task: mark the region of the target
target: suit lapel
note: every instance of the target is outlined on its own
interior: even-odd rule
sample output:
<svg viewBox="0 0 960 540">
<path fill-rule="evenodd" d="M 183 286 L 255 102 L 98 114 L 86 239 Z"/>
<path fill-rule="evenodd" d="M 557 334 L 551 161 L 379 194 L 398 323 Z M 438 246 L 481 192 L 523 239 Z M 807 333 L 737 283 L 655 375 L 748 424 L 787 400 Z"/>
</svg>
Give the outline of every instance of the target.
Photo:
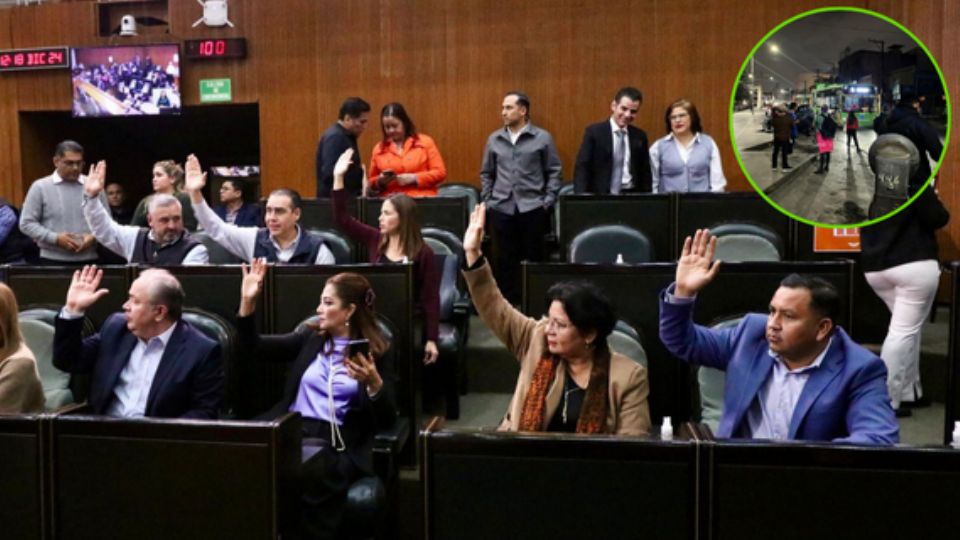
<svg viewBox="0 0 960 540">
<path fill-rule="evenodd" d="M 153 413 L 152 409 L 163 387 L 172 376 L 178 366 L 177 358 L 181 356 L 186 343 L 185 334 L 187 330 L 186 322 L 181 320 L 172 334 L 161 358 L 151 386 L 145 408 L 145 415 L 149 417 Z"/>
<path fill-rule="evenodd" d="M 841 339 L 834 339 L 832 344 L 819 368 L 813 370 L 803 389 L 796 405 L 792 416 L 788 435 L 789 439 L 795 439 L 800 425 L 809 411 L 812 405 L 828 385 L 839 373 L 843 357 Z"/>
</svg>

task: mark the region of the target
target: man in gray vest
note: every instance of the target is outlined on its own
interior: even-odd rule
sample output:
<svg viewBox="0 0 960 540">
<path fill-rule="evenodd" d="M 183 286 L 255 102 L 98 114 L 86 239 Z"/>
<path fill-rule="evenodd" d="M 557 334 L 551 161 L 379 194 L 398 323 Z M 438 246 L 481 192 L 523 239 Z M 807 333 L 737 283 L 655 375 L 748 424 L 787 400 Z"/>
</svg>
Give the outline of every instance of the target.
<svg viewBox="0 0 960 540">
<path fill-rule="evenodd" d="M 486 203 L 495 250 L 494 269 L 504 295 L 512 301 L 518 301 L 520 291 L 519 272 L 521 260 L 540 261 L 544 256 L 544 238 L 549 226 L 549 215 L 562 183 L 562 165 L 552 137 L 547 131 L 530 123 L 530 100 L 523 92 L 512 91 L 506 94 L 503 100 L 501 114 L 505 125 L 488 136 L 481 169 L 481 200 Z"/>
<path fill-rule="evenodd" d="M 57 145 L 53 159 L 55 170 L 51 175 L 35 180 L 29 189 L 20 215 L 20 230 L 40 246 L 40 263 L 52 265 L 74 265 L 95 262 L 97 258 L 96 241 L 84 219 L 80 207 L 83 193 L 85 178 L 81 173 L 84 162 L 84 149 L 76 141 L 64 140 Z"/>
<path fill-rule="evenodd" d="M 147 219 L 149 228 L 117 224 L 99 198 L 105 182 L 106 164 L 101 160 L 96 166 L 92 167 L 84 185 L 83 215 L 97 240 L 105 247 L 125 258 L 127 262 L 152 265 L 198 265 L 209 264 L 208 250 L 185 230 L 182 218 L 182 208 L 178 200 L 171 195 L 159 194 L 153 196 L 149 202 Z"/>
</svg>

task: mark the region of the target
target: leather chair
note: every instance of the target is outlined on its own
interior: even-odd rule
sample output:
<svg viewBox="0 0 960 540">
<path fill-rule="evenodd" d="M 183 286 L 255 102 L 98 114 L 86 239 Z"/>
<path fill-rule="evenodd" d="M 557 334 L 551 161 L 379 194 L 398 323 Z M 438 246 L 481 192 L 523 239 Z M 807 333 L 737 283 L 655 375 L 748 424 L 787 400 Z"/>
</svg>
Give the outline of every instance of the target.
<svg viewBox="0 0 960 540">
<path fill-rule="evenodd" d="M 725 372 L 717 369 L 703 366 L 695 367 L 697 379 L 699 401 L 700 421 L 710 427 L 713 432 L 717 431 L 723 408 L 723 402 L 725 383 Z M 735 328 L 741 321 L 744 315 L 737 315 L 732 317 L 720 319 L 713 324 L 711 328 L 719 330 Z"/>
<path fill-rule="evenodd" d="M 748 223 L 728 223 L 715 226 L 710 232 L 717 237 L 717 248 L 715 254 L 716 259 L 727 262 L 766 261 L 782 261 L 783 249 L 783 241 L 776 233 L 764 227 Z"/>
<path fill-rule="evenodd" d="M 616 224 L 590 227 L 576 235 L 570 244 L 568 260 L 573 263 L 591 263 L 614 264 L 621 255 L 624 263 L 645 263 L 654 260 L 654 250 L 652 242 L 647 235 L 642 232 L 627 226 Z"/>
<path fill-rule="evenodd" d="M 612 351 L 622 354 L 640 364 L 646 368 L 648 364 L 648 359 L 642 344 L 642 339 L 639 331 L 625 321 L 618 320 L 613 331 L 607 338 L 608 346 Z"/>
<path fill-rule="evenodd" d="M 327 229 L 310 229 L 310 231 L 322 237 L 328 248 L 333 254 L 337 264 L 349 264 L 354 262 L 353 251 L 352 244 L 341 233 Z"/>
<path fill-rule="evenodd" d="M 52 364 L 53 342 L 55 330 L 55 320 L 62 306 L 44 305 L 46 304 L 25 306 L 18 315 L 22 334 L 26 343 L 35 356 L 44 390 L 47 410 L 55 410 L 64 405 L 85 401 L 89 387 L 89 375 L 73 375 L 58 369 Z M 97 331 L 90 318 L 84 317 L 82 335 L 89 336 Z"/>
<path fill-rule="evenodd" d="M 221 245 L 215 241 L 205 232 L 190 233 L 192 237 L 203 244 L 207 248 L 209 259 L 209 263 L 214 265 L 225 264 L 238 264 L 242 262 L 242 259 L 234 255 Z"/>
<path fill-rule="evenodd" d="M 235 327 L 221 316 L 203 309 L 194 307 L 184 307 L 181 318 L 221 346 L 221 360 L 224 371 L 225 387 L 224 405 L 220 417 L 226 419 L 236 418 L 235 412 L 231 405 L 235 403 L 236 385 L 234 381 L 234 368 L 236 361 L 236 353 L 238 340 Z"/>
<path fill-rule="evenodd" d="M 467 210 L 468 214 L 473 211 L 474 207 L 479 204 L 480 194 L 478 189 L 471 185 L 463 183 L 445 183 L 438 187 L 438 197 L 463 197 L 467 198 Z"/>
</svg>

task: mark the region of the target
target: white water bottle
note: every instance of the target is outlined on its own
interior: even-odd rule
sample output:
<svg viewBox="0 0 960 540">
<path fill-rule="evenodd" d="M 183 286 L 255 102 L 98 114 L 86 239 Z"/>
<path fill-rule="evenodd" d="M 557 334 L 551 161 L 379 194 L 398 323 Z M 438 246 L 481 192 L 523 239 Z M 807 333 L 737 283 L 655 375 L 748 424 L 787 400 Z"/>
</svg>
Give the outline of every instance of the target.
<svg viewBox="0 0 960 540">
<path fill-rule="evenodd" d="M 665 416 L 663 419 L 662 424 L 660 430 L 660 436 L 661 440 L 673 440 L 673 427 L 671 421 L 671 417 Z"/>
<path fill-rule="evenodd" d="M 951 446 L 956 449 L 960 449 L 960 421 L 955 421 L 952 436 Z"/>
</svg>

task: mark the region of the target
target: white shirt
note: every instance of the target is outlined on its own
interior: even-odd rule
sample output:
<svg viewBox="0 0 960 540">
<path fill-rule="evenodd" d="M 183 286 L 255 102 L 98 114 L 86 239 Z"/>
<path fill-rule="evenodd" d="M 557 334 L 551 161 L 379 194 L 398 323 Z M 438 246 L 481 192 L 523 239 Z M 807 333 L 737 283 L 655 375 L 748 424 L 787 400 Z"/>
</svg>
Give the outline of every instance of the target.
<svg viewBox="0 0 960 540">
<path fill-rule="evenodd" d="M 116 386 L 114 390 L 114 398 L 107 410 L 107 414 L 111 416 L 128 417 L 144 416 L 147 402 L 158 367 L 171 336 L 178 323 L 174 323 L 169 329 L 148 341 L 138 340 L 125 367 L 121 372 Z"/>
<path fill-rule="evenodd" d="M 758 439 L 787 440 L 794 411 L 807 381 L 814 370 L 819 369 L 832 342 L 832 336 L 823 350 L 811 365 L 794 370 L 790 370 L 780 357 L 769 350 L 769 355 L 774 358 L 772 373 L 762 385 L 755 401 L 747 411 L 747 421 L 751 431 L 751 437 Z"/>
<path fill-rule="evenodd" d="M 626 127 L 620 128 L 611 117 L 609 121 L 611 127 L 612 137 L 612 142 L 615 147 L 618 143 L 618 132 L 623 131 L 624 142 L 623 170 L 621 178 L 621 183 L 624 185 L 629 185 L 632 181 L 632 177 L 630 171 L 630 164 L 631 154 L 629 136 L 629 132 Z"/>
<path fill-rule="evenodd" d="M 652 180 L 652 193 L 658 193 L 660 180 L 659 169 L 659 162 L 660 144 L 674 143 L 684 164 L 688 161 L 693 145 L 702 143 L 699 131 L 691 141 L 690 145 L 686 147 L 677 140 L 672 133 L 656 141 L 649 149 Z M 721 160 L 717 145 L 713 144 L 710 160 L 710 186 L 711 192 L 723 192 L 727 183 L 723 172 Z"/>
<path fill-rule="evenodd" d="M 512 144 L 516 145 L 516 143 L 522 133 L 527 130 L 530 125 L 528 121 L 524 126 L 524 127 L 519 130 L 515 132 L 508 127 L 505 128 L 507 131 Z"/>
<path fill-rule="evenodd" d="M 255 227 L 240 227 L 226 223 L 203 200 L 199 203 L 193 202 L 192 206 L 198 222 L 209 236 L 231 253 L 247 262 L 251 262 L 254 258 L 257 236 L 260 229 Z M 277 250 L 277 257 L 280 262 L 288 262 L 295 252 L 303 230 L 297 225 L 297 238 L 285 248 L 281 247 L 273 236 L 269 237 Z M 333 255 L 325 243 L 316 254 L 315 265 L 332 265 L 336 263 Z"/>
<path fill-rule="evenodd" d="M 133 256 L 140 227 L 121 225 L 115 222 L 110 214 L 102 204 L 99 198 L 89 199 L 85 197 L 83 205 L 83 215 L 94 236 L 100 244 L 123 257 L 129 262 Z M 196 246 L 187 253 L 181 264 L 185 266 L 196 265 L 205 265 L 209 263 L 209 257 L 207 248 L 201 244 Z M 148 233 L 151 240 L 156 241 L 152 230 Z"/>
</svg>

